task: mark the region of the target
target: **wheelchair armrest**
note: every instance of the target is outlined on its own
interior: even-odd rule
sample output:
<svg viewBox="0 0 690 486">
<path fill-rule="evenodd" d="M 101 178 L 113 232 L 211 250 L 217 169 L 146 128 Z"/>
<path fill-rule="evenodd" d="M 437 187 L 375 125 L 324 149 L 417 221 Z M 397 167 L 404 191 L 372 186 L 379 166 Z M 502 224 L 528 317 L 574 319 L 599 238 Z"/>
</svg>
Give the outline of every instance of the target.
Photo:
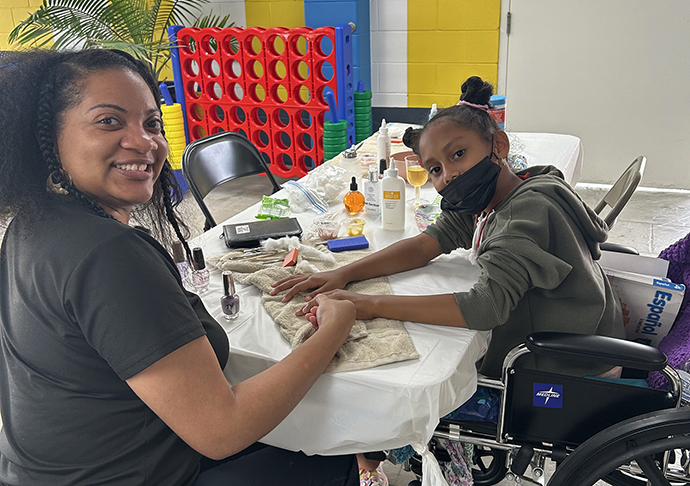
<svg viewBox="0 0 690 486">
<path fill-rule="evenodd" d="M 667 365 L 667 358 L 664 353 L 653 347 L 621 339 L 595 335 L 587 335 L 557 332 L 537 332 L 528 336 L 526 340 L 526 346 L 533 353 L 546 356 L 585 360 L 596 363 L 618 366 L 650 371 L 660 371 Z"/>
<path fill-rule="evenodd" d="M 611 251 L 614 252 L 628 254 L 639 255 L 639 253 L 636 249 L 632 247 L 610 242 L 604 242 L 599 245 L 601 250 Z"/>
</svg>

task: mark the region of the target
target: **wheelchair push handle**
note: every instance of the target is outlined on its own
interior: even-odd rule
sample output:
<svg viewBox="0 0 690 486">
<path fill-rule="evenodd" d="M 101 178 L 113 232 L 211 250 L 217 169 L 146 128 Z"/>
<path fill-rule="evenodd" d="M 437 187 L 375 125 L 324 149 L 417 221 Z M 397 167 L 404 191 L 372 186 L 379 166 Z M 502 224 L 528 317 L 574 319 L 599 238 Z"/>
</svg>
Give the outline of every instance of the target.
<svg viewBox="0 0 690 486">
<path fill-rule="evenodd" d="M 560 358 L 577 359 L 584 359 L 592 362 L 614 366 L 620 366 L 649 371 L 662 371 L 668 362 L 665 354 L 657 349 L 647 345 L 610 337 L 594 335 L 587 335 L 558 332 L 537 332 L 528 336 L 525 343 L 529 351 L 538 355 Z"/>
</svg>

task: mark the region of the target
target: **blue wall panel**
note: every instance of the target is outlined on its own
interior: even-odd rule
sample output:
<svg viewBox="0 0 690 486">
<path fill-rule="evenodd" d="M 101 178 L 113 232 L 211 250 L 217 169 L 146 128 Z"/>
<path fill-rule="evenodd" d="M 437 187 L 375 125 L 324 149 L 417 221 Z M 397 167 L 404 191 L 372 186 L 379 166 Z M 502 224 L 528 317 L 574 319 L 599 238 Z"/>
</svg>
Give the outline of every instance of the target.
<svg viewBox="0 0 690 486">
<path fill-rule="evenodd" d="M 352 22 L 356 23 L 356 31 L 353 35 L 353 69 L 355 84 L 361 79 L 364 83 L 364 90 L 371 90 L 370 28 L 369 9 L 369 0 L 304 0 L 305 25 L 312 28 L 342 24 Z"/>
</svg>

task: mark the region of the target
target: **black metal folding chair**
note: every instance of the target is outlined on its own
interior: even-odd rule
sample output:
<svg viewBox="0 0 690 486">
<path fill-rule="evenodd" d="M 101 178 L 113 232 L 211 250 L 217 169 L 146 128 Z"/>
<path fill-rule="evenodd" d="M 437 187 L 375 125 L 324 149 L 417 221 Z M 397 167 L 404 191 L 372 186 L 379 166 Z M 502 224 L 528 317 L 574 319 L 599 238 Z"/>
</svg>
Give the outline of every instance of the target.
<svg viewBox="0 0 690 486">
<path fill-rule="evenodd" d="M 277 192 L 280 188 L 267 164 L 255 146 L 243 135 L 233 132 L 222 132 L 194 141 L 187 146 L 182 156 L 181 166 L 184 177 L 205 218 L 205 231 L 217 225 L 204 201 L 204 197 L 216 187 L 224 183 L 238 178 L 265 173 L 273 187 L 273 193 Z"/>
</svg>

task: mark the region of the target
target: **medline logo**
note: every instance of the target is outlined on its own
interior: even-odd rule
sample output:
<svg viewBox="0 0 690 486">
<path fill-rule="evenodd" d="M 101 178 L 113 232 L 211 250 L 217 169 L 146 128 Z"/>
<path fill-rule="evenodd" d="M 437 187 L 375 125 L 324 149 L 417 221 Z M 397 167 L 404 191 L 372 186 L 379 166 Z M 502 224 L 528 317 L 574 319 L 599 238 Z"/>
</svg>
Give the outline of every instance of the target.
<svg viewBox="0 0 690 486">
<path fill-rule="evenodd" d="M 539 397 L 545 397 L 545 402 L 543 403 L 547 404 L 550 398 L 552 398 L 556 399 L 560 398 L 561 394 L 555 391 L 553 391 L 553 387 L 552 386 L 549 390 L 536 392 L 536 396 Z"/>
<path fill-rule="evenodd" d="M 556 408 L 562 409 L 563 403 L 563 399 L 562 395 L 563 389 L 562 385 L 547 384 L 537 383 L 533 383 L 533 406 L 537 407 Z"/>
</svg>

